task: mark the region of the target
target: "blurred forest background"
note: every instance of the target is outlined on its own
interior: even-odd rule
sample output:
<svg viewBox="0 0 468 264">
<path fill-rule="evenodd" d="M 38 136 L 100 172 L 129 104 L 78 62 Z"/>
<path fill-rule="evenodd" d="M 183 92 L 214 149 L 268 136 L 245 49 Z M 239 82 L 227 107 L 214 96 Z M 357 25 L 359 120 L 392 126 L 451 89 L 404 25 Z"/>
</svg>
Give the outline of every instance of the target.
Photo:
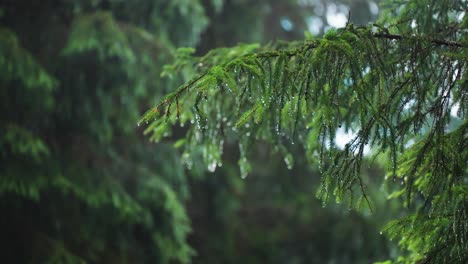
<svg viewBox="0 0 468 264">
<path fill-rule="evenodd" d="M 368 167 L 366 175 L 370 180 L 369 192 L 375 204 L 375 213 L 350 211 L 345 205 L 331 204 L 324 207 L 314 194 L 320 179 L 318 170 L 311 169 L 299 149 L 294 153 L 295 167 L 291 171 L 280 155 L 270 156 L 270 146 L 258 142 L 252 173 L 245 179 L 241 179 L 237 163 L 239 154 L 235 143 L 226 142 L 222 166 L 214 172 L 196 163 L 183 165 L 183 158 L 174 144 L 187 128 L 177 127 L 173 136 L 162 143 L 150 143 L 137 123 L 140 116 L 170 90 L 193 76 L 195 72 L 185 72 L 181 78 L 160 78 L 164 65 L 172 62 L 179 47 L 194 47 L 199 55 L 214 48 L 252 42 L 267 43 L 271 41 L 304 39 L 304 32 L 318 37 L 331 27 L 343 27 L 349 18 L 354 24 L 365 24 L 376 19 L 379 12 L 378 2 L 370 0 L 135 0 L 131 1 L 115 0 L 3 0 L 0 4 L 0 232 L 2 263 L 364 263 L 382 261 L 398 254 L 395 249 L 379 232 L 383 224 L 400 212 L 397 204 L 386 201 L 387 193 L 381 187 L 384 172 L 379 167 Z"/>
</svg>

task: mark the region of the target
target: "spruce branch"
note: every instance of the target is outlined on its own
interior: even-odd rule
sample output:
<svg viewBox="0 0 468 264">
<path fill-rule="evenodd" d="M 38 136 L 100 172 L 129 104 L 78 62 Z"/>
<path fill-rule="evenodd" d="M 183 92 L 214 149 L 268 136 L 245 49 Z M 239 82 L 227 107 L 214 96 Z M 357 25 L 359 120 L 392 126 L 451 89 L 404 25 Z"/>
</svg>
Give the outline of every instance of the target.
<svg viewBox="0 0 468 264">
<path fill-rule="evenodd" d="M 468 45 L 459 42 L 447 40 L 431 38 L 429 38 L 426 40 L 434 44 L 439 45 L 452 47 L 463 48 L 467 48 L 468 46 Z M 408 37 L 403 35 L 387 33 L 380 32 L 378 33 L 373 33 L 372 36 L 377 38 L 381 38 L 394 40 L 398 40 L 419 38 L 420 37 L 414 36 Z"/>
</svg>

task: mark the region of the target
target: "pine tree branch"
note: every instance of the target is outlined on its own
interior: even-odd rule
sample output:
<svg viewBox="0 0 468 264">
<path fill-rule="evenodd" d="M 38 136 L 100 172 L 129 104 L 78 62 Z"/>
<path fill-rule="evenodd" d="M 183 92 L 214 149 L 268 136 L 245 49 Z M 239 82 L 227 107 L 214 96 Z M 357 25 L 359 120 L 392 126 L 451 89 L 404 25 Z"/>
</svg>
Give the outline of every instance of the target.
<svg viewBox="0 0 468 264">
<path fill-rule="evenodd" d="M 429 38 L 428 41 L 434 44 L 445 46 L 463 48 L 467 48 L 468 46 L 468 45 L 463 44 L 458 42 L 440 39 L 435 39 Z M 378 38 L 383 38 L 395 40 L 402 40 L 406 38 L 405 36 L 396 34 L 384 33 L 375 33 L 371 36 Z"/>
<path fill-rule="evenodd" d="M 153 108 L 154 113 L 155 112 L 158 112 L 160 107 L 161 107 L 164 105 L 171 104 L 173 99 L 174 99 L 175 97 L 178 102 L 178 97 L 184 92 L 194 85 L 196 83 L 201 80 L 204 76 L 208 74 L 208 73 L 206 70 L 205 72 L 201 74 L 197 77 L 193 79 L 186 84 L 181 87 L 173 94 L 169 97 L 165 99 Z"/>
</svg>

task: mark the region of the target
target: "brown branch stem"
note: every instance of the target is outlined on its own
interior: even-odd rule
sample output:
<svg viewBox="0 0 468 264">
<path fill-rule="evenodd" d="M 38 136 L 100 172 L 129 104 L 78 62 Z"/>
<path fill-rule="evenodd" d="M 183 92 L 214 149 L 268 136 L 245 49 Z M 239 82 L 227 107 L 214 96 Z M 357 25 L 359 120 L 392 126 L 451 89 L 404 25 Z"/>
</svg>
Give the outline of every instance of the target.
<svg viewBox="0 0 468 264">
<path fill-rule="evenodd" d="M 448 40 L 436 39 L 429 38 L 428 41 L 434 44 L 452 47 L 464 48 L 468 47 L 468 46 L 458 42 Z M 405 36 L 396 34 L 384 33 L 375 33 L 371 36 L 378 38 L 382 38 L 396 40 L 402 40 L 406 38 Z"/>
</svg>

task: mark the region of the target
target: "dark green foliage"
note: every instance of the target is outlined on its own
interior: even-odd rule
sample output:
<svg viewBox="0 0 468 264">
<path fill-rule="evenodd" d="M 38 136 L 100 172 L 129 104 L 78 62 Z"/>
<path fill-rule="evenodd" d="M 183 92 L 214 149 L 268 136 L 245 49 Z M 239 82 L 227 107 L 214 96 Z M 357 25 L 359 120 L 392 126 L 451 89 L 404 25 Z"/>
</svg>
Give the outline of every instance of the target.
<svg viewBox="0 0 468 264">
<path fill-rule="evenodd" d="M 226 138 L 239 141 L 239 167 L 243 178 L 251 171 L 248 154 L 255 141 L 261 140 L 271 143 L 284 157 L 289 167 L 294 163 L 291 149 L 294 144 L 301 144 L 311 164 L 317 164 L 324 176 L 317 195 L 325 202 L 332 196 L 339 202 L 346 199 L 352 206 L 374 208 L 367 194 L 367 183 L 362 176 L 364 149 L 370 145 L 373 158 L 385 156 L 388 162 L 388 181 L 401 180 L 401 187 L 393 197 L 403 196 L 401 201 L 412 211 L 407 218 L 390 223 L 387 230 L 390 237 L 398 238 L 402 248 L 409 251 L 396 261 L 434 263 L 464 262 L 468 259 L 466 238 L 468 231 L 466 190 L 468 178 L 466 171 L 467 61 L 466 16 L 461 12 L 467 9 L 465 1 L 414 1 L 404 2 L 393 14 L 387 13 L 378 24 L 363 26 L 348 24 L 345 28 L 328 31 L 323 38 L 261 47 L 242 45 L 227 49 L 217 49 L 202 57 L 188 57 L 185 49 L 177 63 L 166 68 L 169 76 L 192 67 L 200 74 L 169 94 L 143 116 L 141 122 L 151 122 L 146 131 L 153 134 L 153 139 L 158 140 L 170 131 L 170 124 L 194 122 L 183 141 L 187 161 L 203 145 L 203 160 L 210 171 L 222 164 L 221 156 Z M 342 150 L 334 144 L 338 128 L 357 131 L 356 136 Z M 459 107 L 456 117 L 451 111 Z M 430 10 L 438 10 L 437 15 Z"/>
<path fill-rule="evenodd" d="M 130 9 L 120 10 L 122 2 L 116 8 L 99 1 L 42 1 L 39 5 L 26 1 L 7 1 L 1 3 L 0 54 L 0 204 L 1 215 L 0 240 L 7 247 L 2 250 L 2 263 L 188 263 L 194 252 L 186 241 L 191 227 L 183 202 L 189 197 L 185 176 L 175 149 L 164 144 L 157 144 L 158 154 L 135 131 L 141 107 L 149 104 L 147 98 L 156 98 L 162 92 L 169 82 L 155 80 L 162 70 L 161 65 L 173 57 L 173 44 L 169 39 L 157 38 L 149 25 L 160 28 L 154 16 L 147 16 Z M 202 8 L 192 1 L 181 2 L 172 9 Z M 189 44 L 196 40 L 196 36 L 184 37 L 183 44 Z M 198 27 L 203 28 L 205 23 L 202 19 Z"/>
</svg>

